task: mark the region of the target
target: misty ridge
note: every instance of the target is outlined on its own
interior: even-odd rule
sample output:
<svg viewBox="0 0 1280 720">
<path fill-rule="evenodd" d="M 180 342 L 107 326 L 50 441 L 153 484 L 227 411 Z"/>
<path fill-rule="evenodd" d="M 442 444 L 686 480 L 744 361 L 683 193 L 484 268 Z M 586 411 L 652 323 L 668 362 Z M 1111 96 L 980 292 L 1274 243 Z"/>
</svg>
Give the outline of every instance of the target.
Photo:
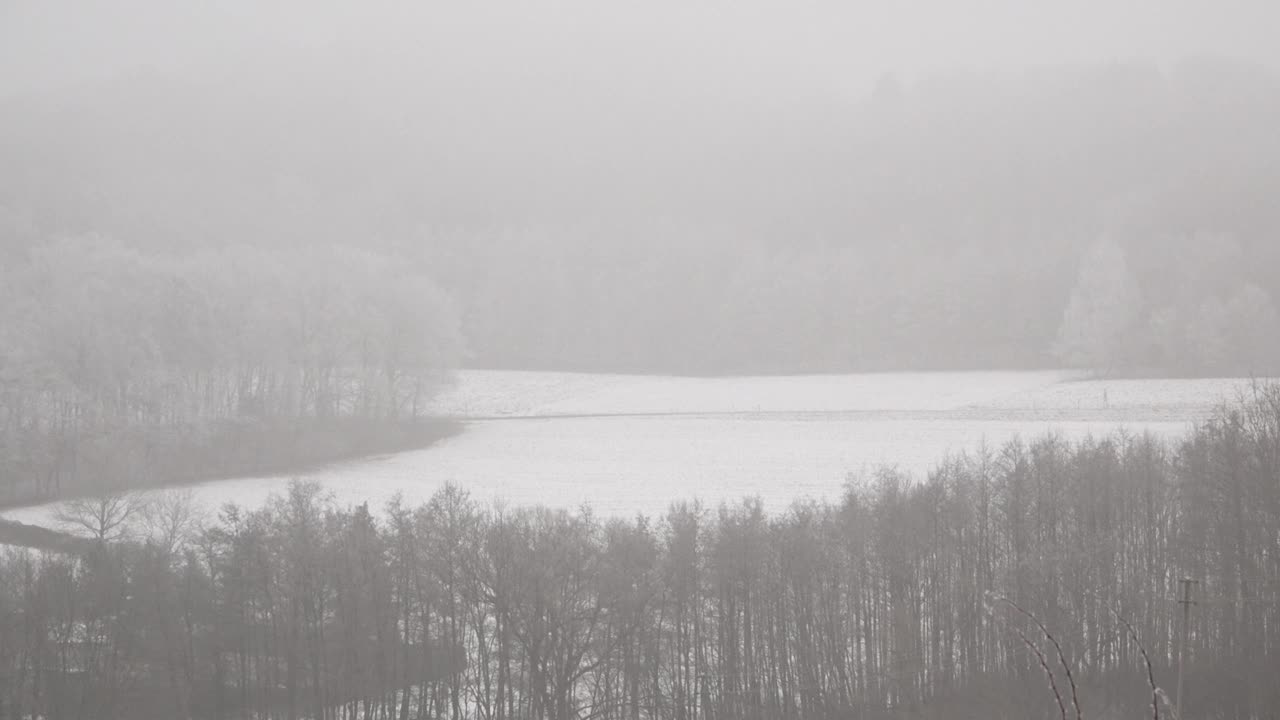
<svg viewBox="0 0 1280 720">
<path fill-rule="evenodd" d="M 925 0 L 909 5 L 804 2 L 596 3 L 562 0 L 491 6 L 277 2 L 55 4 L 16 0 L 0 6 L 0 720 L 645 720 L 1262 719 L 1280 701 L 1280 120 L 1280 12 L 1256 0 L 1035 3 Z"/>
</svg>

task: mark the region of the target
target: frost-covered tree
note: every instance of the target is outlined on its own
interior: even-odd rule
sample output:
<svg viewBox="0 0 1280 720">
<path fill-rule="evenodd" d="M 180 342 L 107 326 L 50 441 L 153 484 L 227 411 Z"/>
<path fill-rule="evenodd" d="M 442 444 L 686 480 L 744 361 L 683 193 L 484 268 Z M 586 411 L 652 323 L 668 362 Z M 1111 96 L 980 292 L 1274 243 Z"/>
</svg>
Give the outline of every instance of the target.
<svg viewBox="0 0 1280 720">
<path fill-rule="evenodd" d="M 1234 352 L 1233 365 L 1240 371 L 1253 374 L 1263 374 L 1273 372 L 1280 366 L 1280 316 L 1269 292 L 1251 283 L 1240 287 L 1227 302 L 1229 319 L 1228 338 Z"/>
<path fill-rule="evenodd" d="M 1054 348 L 1055 355 L 1068 366 L 1110 370 L 1123 359 L 1128 334 L 1139 317 L 1141 300 L 1136 280 L 1128 266 L 1124 251 L 1114 240 L 1103 238 L 1086 252 L 1081 264 L 1076 285 L 1067 304 Z"/>
<path fill-rule="evenodd" d="M 1270 293 L 1252 283 L 1245 283 L 1228 296 L 1208 295 L 1181 320 L 1174 309 L 1165 309 L 1151 316 L 1152 337 L 1166 338 L 1165 358 L 1171 366 L 1207 374 L 1262 375 L 1274 373 L 1280 364 L 1280 319 Z"/>
<path fill-rule="evenodd" d="M 1228 339 L 1229 311 L 1218 296 L 1209 296 L 1203 300 L 1190 318 L 1185 329 L 1183 354 L 1192 368 L 1201 373 L 1208 373 L 1230 365 L 1231 350 Z"/>
<path fill-rule="evenodd" d="M 1214 296 L 1205 299 L 1186 329 L 1186 353 L 1195 363 L 1200 372 L 1262 375 L 1275 371 L 1280 364 L 1280 339 L 1276 336 L 1280 328 L 1280 318 L 1269 294 L 1257 285 L 1246 283 L 1224 300 Z"/>
</svg>

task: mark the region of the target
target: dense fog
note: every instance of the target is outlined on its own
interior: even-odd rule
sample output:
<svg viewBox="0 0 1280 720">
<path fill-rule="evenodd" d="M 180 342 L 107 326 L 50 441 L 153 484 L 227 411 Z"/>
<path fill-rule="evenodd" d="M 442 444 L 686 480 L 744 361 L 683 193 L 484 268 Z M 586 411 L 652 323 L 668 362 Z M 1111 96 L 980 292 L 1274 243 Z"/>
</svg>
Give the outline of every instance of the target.
<svg viewBox="0 0 1280 720">
<path fill-rule="evenodd" d="M 1280 192 L 1280 10 L 1266 0 L 1005 0 L 409 3 L 0 0 L 0 719 L 577 720 L 1045 718 L 1264 719 L 1280 700 Z"/>
<path fill-rule="evenodd" d="M 456 300 L 473 365 L 710 373 L 912 368 L 1098 366 L 1184 374 L 1266 373 L 1276 348 L 1238 338 L 1245 326 L 1275 337 L 1280 183 L 1280 84 L 1265 37 L 1267 5 L 1086 4 L 1030 13 L 992 3 L 856 10 L 816 4 L 655 5 L 621 10 L 571 3 L 465 10 L 230 4 L 214 8 L 58 6 L 22 2 L 7 11 L 0 141 L 0 221 L 10 256 L 46 238 L 100 234 L 148 252 L 185 253 L 233 244 L 302 250 L 335 243 L 375 251 L 421 269 Z M 1066 349 L 1064 318 L 1074 288 L 1089 284 L 1089 253 L 1119 251 L 1127 269 L 1094 290 L 1120 326 L 1103 329 L 1106 352 Z"/>
</svg>

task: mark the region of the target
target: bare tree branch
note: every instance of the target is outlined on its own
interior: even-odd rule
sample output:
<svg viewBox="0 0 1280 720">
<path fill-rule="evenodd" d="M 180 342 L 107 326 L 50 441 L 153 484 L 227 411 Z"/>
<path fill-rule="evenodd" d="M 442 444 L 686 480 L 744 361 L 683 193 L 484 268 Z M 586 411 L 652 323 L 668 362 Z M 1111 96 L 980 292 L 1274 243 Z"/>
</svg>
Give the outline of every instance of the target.
<svg viewBox="0 0 1280 720">
<path fill-rule="evenodd" d="M 55 513 L 55 520 L 85 530 L 100 543 L 114 542 L 127 539 L 130 533 L 129 524 L 131 520 L 145 511 L 146 503 L 136 493 L 118 492 L 108 492 L 95 496 L 75 499 L 64 502 Z"/>
</svg>

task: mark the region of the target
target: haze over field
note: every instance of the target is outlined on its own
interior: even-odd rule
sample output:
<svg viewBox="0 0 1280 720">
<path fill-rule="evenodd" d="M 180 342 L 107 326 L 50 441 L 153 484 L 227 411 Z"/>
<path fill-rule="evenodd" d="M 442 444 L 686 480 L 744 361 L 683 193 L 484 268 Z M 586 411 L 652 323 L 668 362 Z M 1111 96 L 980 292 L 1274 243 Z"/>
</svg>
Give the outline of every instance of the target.
<svg viewBox="0 0 1280 720">
<path fill-rule="evenodd" d="M 756 720 L 1087 719 L 1272 720 L 1280 703 L 1280 71 L 1280 5 L 1273 0 L 787 0 L 432 2 L 308 0 L 0 0 L 0 717 L 58 720 Z"/>
<path fill-rule="evenodd" d="M 622 9 L 583 2 L 532 3 L 503 9 L 391 3 L 375 12 L 336 3 L 8 3 L 0 30 L 0 226 L 9 257 L 50 237 L 105 235 L 126 245 L 168 254 L 247 245 L 295 254 L 332 242 L 384 254 L 444 288 L 454 299 L 473 367 L 713 374 L 871 370 L 1089 367 L 1145 373 L 1260 376 L 1276 369 L 1280 162 L 1280 84 L 1271 41 L 1275 10 L 1266 2 L 1183 2 L 1063 3 L 1032 11 L 1017 3 L 645 3 Z"/>
</svg>

